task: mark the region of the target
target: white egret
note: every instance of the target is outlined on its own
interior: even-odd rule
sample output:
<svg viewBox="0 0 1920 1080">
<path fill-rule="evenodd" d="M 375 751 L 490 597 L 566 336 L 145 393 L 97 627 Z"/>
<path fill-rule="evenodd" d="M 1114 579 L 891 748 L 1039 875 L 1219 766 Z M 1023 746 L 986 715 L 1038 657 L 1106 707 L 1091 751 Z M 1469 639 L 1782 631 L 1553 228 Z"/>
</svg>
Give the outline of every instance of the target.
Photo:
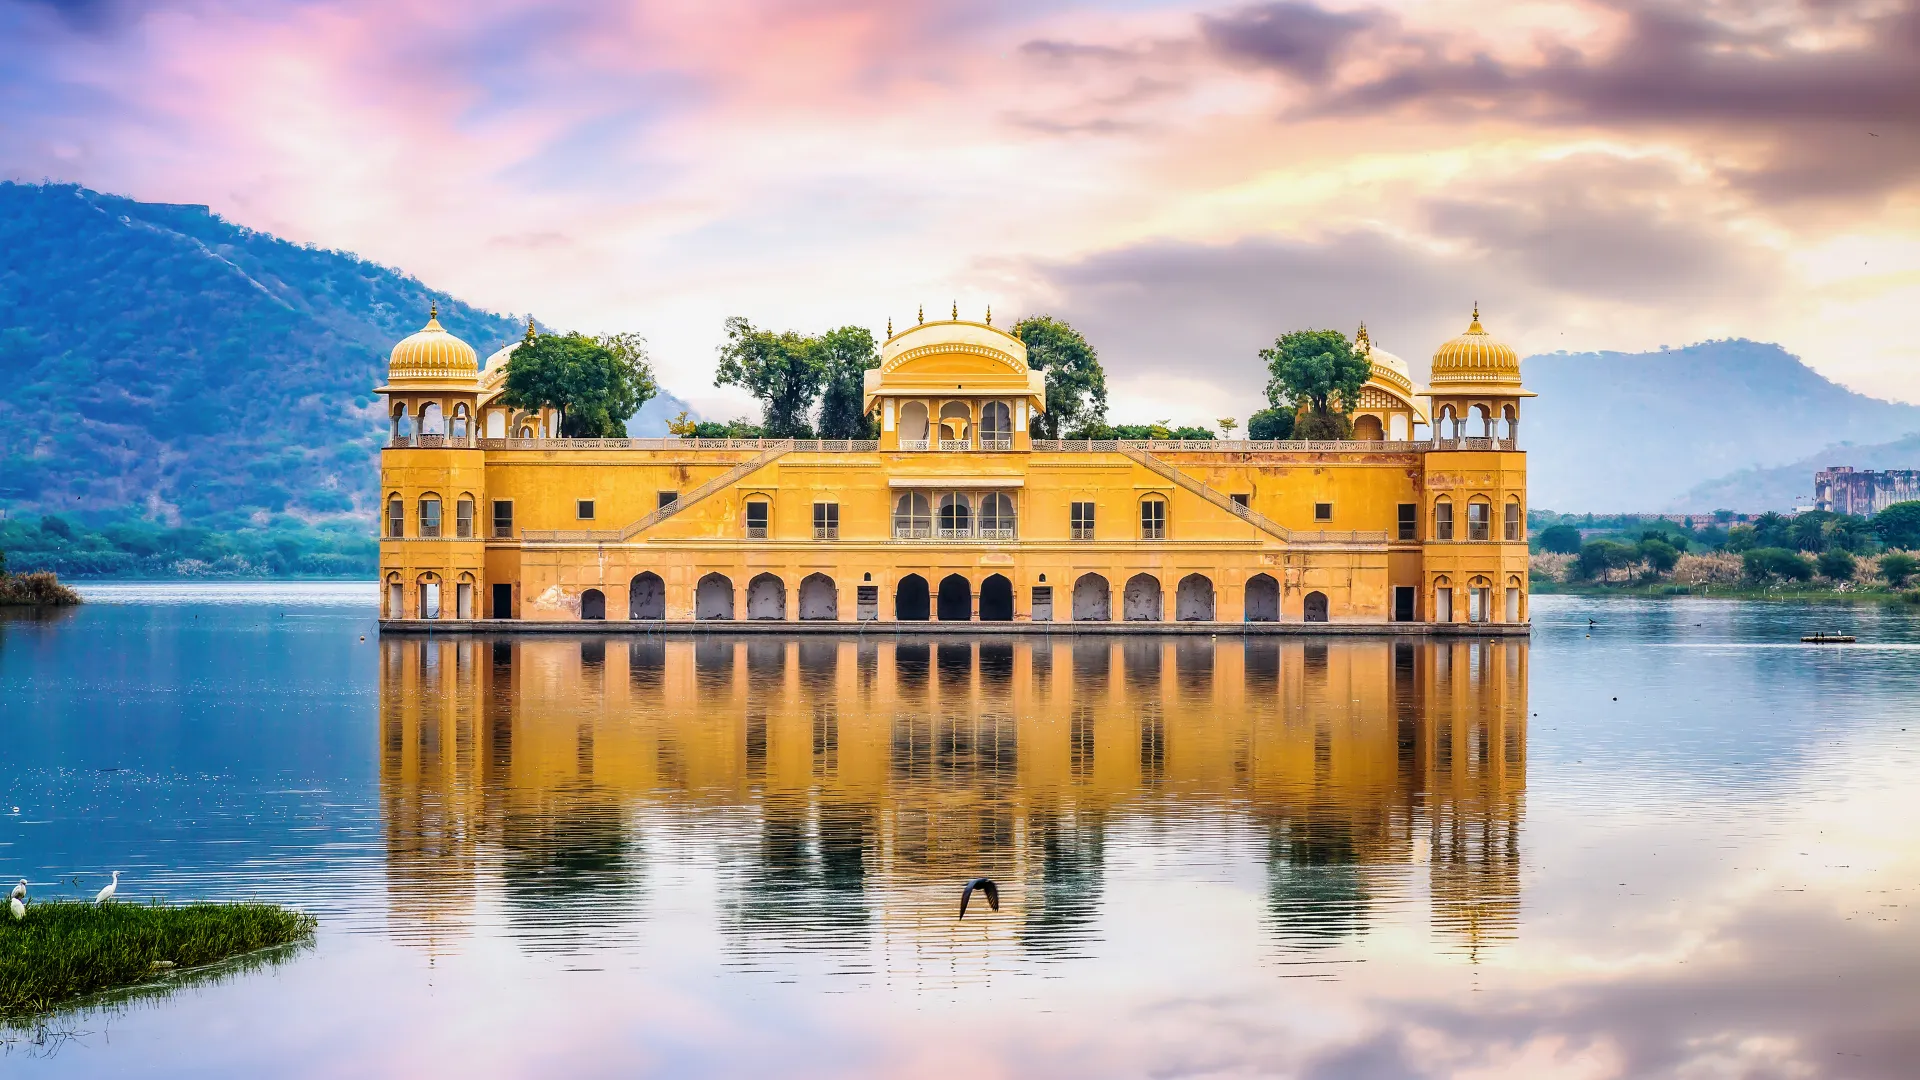
<svg viewBox="0 0 1920 1080">
<path fill-rule="evenodd" d="M 112 874 L 112 879 L 109 885 L 98 892 L 93 903 L 97 905 L 103 904 L 113 899 L 117 890 L 118 871 L 114 870 Z"/>
<path fill-rule="evenodd" d="M 22 877 L 19 882 L 11 891 L 11 898 L 24 901 L 27 895 L 28 881 Z"/>
<path fill-rule="evenodd" d="M 16 920 L 23 920 L 25 916 L 26 910 L 25 905 L 19 897 L 15 896 L 10 898 L 9 903 L 9 907 L 13 917 Z"/>
</svg>

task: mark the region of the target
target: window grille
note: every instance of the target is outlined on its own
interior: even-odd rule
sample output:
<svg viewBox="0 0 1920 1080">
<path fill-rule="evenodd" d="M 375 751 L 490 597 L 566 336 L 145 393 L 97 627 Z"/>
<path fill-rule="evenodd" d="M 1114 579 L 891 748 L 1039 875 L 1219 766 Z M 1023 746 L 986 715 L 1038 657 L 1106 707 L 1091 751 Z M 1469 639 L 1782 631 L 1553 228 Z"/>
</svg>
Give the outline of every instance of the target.
<svg viewBox="0 0 1920 1080">
<path fill-rule="evenodd" d="M 1070 512 L 1071 530 L 1071 538 L 1075 540 L 1090 540 L 1094 538 L 1095 516 L 1095 503 L 1088 501 L 1071 502 Z"/>
<path fill-rule="evenodd" d="M 1145 540 L 1164 540 L 1166 536 L 1166 502 L 1161 499 L 1149 499 L 1141 502 L 1141 538 Z"/>
<path fill-rule="evenodd" d="M 813 535 L 815 540 L 826 540 L 839 539 L 839 504 L 832 502 L 815 502 L 813 506 Z"/>
</svg>

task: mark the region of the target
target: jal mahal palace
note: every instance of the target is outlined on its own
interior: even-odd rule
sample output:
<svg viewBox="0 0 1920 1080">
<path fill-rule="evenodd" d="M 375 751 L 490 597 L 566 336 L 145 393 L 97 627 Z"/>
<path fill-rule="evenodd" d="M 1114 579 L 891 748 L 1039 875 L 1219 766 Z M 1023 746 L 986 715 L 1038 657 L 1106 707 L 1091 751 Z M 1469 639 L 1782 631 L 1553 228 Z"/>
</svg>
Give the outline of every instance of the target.
<svg viewBox="0 0 1920 1080">
<path fill-rule="evenodd" d="M 392 431 L 381 455 L 383 626 L 412 631 L 488 619 L 488 629 L 641 628 L 711 622 L 753 629 L 835 629 L 823 624 L 996 624 L 1031 632 L 1131 629 L 1255 632 L 1525 633 L 1528 617 L 1525 458 L 1516 434 L 1524 398 L 1517 353 L 1483 329 L 1477 308 L 1467 329 L 1434 352 L 1429 386 L 1416 386 L 1406 363 L 1359 333 L 1356 346 L 1372 362 L 1348 441 L 1050 440 L 1030 436 L 1030 421 L 1047 407 L 1043 372 L 1029 369 L 1023 342 L 987 320 L 923 321 L 887 338 L 864 386 L 865 410 L 880 421 L 878 440 L 559 438 L 556 410 L 521 411 L 500 404 L 512 344 L 480 363 L 476 351 L 433 319 L 393 348 L 385 386 Z"/>
</svg>

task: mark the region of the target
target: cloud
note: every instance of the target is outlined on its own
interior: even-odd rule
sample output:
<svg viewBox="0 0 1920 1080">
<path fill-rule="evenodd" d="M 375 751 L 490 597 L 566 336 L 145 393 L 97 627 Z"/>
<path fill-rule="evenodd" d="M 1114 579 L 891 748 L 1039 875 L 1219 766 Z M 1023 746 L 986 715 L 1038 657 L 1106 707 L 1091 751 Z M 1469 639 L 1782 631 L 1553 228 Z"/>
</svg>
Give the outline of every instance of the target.
<svg viewBox="0 0 1920 1080">
<path fill-rule="evenodd" d="M 1301 0 L 1285 0 L 1243 8 L 1224 15 L 1202 17 L 1202 38 L 1214 49 L 1234 59 L 1275 68 L 1303 81 L 1318 84 L 1327 81 L 1343 49 L 1361 33 L 1389 21 L 1377 10 L 1332 12 Z"/>
</svg>

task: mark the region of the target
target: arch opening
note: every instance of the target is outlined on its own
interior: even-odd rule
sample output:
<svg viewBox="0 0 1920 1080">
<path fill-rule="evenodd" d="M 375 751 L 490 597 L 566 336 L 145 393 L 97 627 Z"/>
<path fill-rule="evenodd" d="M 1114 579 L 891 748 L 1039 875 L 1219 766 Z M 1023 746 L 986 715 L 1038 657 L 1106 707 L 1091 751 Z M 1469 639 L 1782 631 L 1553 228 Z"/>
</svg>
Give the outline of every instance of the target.
<svg viewBox="0 0 1920 1080">
<path fill-rule="evenodd" d="M 1366 414 L 1356 418 L 1353 427 L 1353 439 L 1364 441 L 1381 441 L 1386 436 L 1380 420 L 1376 415 Z"/>
<path fill-rule="evenodd" d="M 1307 593 L 1304 599 L 1304 620 L 1308 622 L 1328 622 L 1328 598 L 1323 592 L 1317 591 Z"/>
<path fill-rule="evenodd" d="M 937 616 L 940 621 L 971 621 L 973 615 L 972 592 L 971 583 L 962 575 L 952 574 L 942 580 L 939 587 Z"/>
<path fill-rule="evenodd" d="M 813 573 L 802 579 L 799 592 L 799 619 L 811 621 L 837 621 L 837 588 L 832 578 L 822 573 Z"/>
<path fill-rule="evenodd" d="M 420 434 L 425 435 L 441 435 L 445 433 L 445 427 L 443 419 L 441 406 L 435 402 L 429 402 L 421 408 Z"/>
<path fill-rule="evenodd" d="M 980 621 L 1008 622 L 1014 619 L 1014 596 L 1011 581 L 1002 574 L 992 574 L 983 581 L 980 588 L 979 613 Z"/>
<path fill-rule="evenodd" d="M 1176 592 L 1176 621 L 1213 621 L 1215 617 L 1215 592 L 1213 584 L 1207 576 L 1195 573 L 1180 579 Z"/>
<path fill-rule="evenodd" d="M 1161 584 L 1158 579 L 1149 574 L 1141 573 L 1130 578 L 1126 585 L 1123 598 L 1124 621 L 1161 621 L 1165 615 Z"/>
<path fill-rule="evenodd" d="M 1010 448 L 1012 436 L 1012 410 L 1006 402 L 993 401 L 986 404 L 982 411 L 980 432 L 983 448 L 1002 449 Z"/>
<path fill-rule="evenodd" d="M 931 504 L 925 493 L 909 492 L 901 495 L 896 501 L 894 509 L 894 538 L 921 539 L 931 536 Z"/>
<path fill-rule="evenodd" d="M 1254 576 L 1247 581 L 1245 588 L 1245 622 L 1276 622 L 1280 620 L 1280 598 L 1278 582 L 1272 576 L 1262 573 Z"/>
<path fill-rule="evenodd" d="M 930 594 L 927 580 L 918 574 L 910 574 L 900 580 L 896 587 L 895 618 L 900 621 L 927 621 L 930 616 Z"/>
<path fill-rule="evenodd" d="M 923 402 L 910 401 L 900 409 L 899 430 L 899 437 L 902 441 L 923 443 L 929 438 L 929 415 L 927 407 Z"/>
<path fill-rule="evenodd" d="M 731 620 L 735 618 L 734 588 L 729 577 L 715 571 L 704 576 L 697 582 L 695 600 L 695 619 L 708 619 Z"/>
<path fill-rule="evenodd" d="M 754 577 L 749 583 L 747 597 L 747 619 L 752 620 L 785 620 L 787 616 L 786 590 L 782 579 L 770 573 L 763 573 Z"/>
<path fill-rule="evenodd" d="M 664 582 L 661 577 L 650 570 L 632 577 L 629 587 L 629 618 L 635 620 L 662 620 L 666 618 Z"/>
<path fill-rule="evenodd" d="M 604 621 L 606 617 L 606 605 L 604 593 L 600 590 L 591 588 L 584 591 L 581 595 L 581 619 L 587 621 Z"/>
<path fill-rule="evenodd" d="M 1108 580 L 1096 573 L 1087 573 L 1076 580 L 1073 590 L 1072 609 L 1072 621 L 1109 621 L 1111 617 L 1111 589 Z"/>
</svg>

